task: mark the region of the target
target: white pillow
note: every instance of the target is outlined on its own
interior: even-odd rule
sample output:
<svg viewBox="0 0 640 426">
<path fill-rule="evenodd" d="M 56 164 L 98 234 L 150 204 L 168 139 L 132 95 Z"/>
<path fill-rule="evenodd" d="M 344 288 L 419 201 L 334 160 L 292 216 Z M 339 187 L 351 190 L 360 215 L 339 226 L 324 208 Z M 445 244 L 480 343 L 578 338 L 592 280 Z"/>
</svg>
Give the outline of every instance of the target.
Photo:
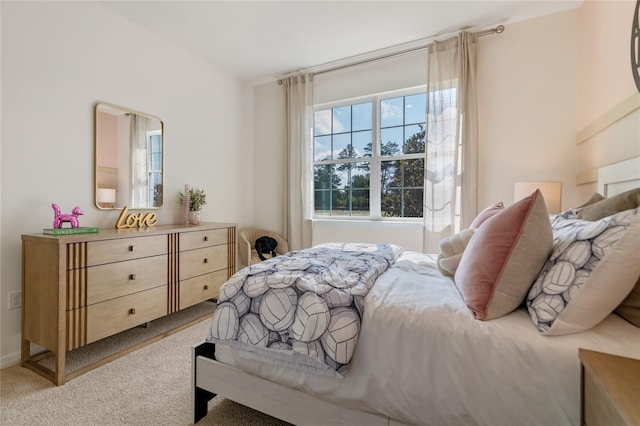
<svg viewBox="0 0 640 426">
<path fill-rule="evenodd" d="M 544 335 L 561 335 L 584 331 L 594 327 L 611 313 L 620 304 L 633 288 L 640 275 L 640 223 L 638 209 L 632 209 L 592 222 L 576 219 L 568 219 L 560 215 L 554 218 L 552 225 L 554 237 L 554 248 L 548 262 L 531 289 L 527 298 L 527 307 L 534 323 Z"/>
</svg>

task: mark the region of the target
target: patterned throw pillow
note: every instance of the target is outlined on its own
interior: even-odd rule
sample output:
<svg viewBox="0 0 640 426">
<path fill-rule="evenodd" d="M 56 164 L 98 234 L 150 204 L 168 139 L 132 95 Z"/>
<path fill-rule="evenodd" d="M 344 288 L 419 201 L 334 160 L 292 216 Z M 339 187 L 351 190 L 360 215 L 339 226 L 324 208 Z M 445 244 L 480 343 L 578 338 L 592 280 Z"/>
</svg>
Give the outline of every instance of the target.
<svg viewBox="0 0 640 426">
<path fill-rule="evenodd" d="M 569 219 L 561 215 L 556 216 L 552 222 L 554 240 L 552 253 L 545 267 L 529 292 L 527 299 L 527 307 L 534 323 L 544 335 L 560 335 L 588 330 L 596 325 L 612 312 L 631 291 L 640 273 L 640 263 L 638 257 L 640 246 L 640 220 L 638 220 L 638 209 L 625 211 L 593 222 L 576 219 Z"/>
</svg>

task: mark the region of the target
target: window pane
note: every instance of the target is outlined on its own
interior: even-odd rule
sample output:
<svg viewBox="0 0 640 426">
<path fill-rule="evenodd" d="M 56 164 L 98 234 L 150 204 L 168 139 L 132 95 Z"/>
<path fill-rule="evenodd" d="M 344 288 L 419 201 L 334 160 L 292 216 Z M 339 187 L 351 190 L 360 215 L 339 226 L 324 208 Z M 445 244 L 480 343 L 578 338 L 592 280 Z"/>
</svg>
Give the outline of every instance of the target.
<svg viewBox="0 0 640 426">
<path fill-rule="evenodd" d="M 387 190 L 382 192 L 381 197 L 381 212 L 383 217 L 401 217 L 402 198 L 401 189 L 396 189 L 394 190 Z"/>
<path fill-rule="evenodd" d="M 366 216 L 370 215 L 370 209 L 369 190 L 358 190 L 354 189 L 352 192 L 352 216 Z"/>
<path fill-rule="evenodd" d="M 351 131 L 351 106 L 344 106 L 346 107 L 337 108 L 333 109 L 333 134 L 338 133 L 347 132 Z"/>
<path fill-rule="evenodd" d="M 371 157 L 372 137 L 372 131 L 368 130 L 369 131 L 361 131 L 352 133 L 353 158 L 366 157 Z"/>
<path fill-rule="evenodd" d="M 331 110 L 321 110 L 314 113 L 314 135 L 326 135 L 331 134 L 332 125 L 331 114 Z"/>
<path fill-rule="evenodd" d="M 352 110 L 353 124 L 352 129 L 353 131 L 364 130 L 372 130 L 372 113 L 373 103 L 365 103 L 363 104 L 353 105 Z"/>
<path fill-rule="evenodd" d="M 404 152 L 405 154 L 416 153 L 424 153 L 425 147 L 425 138 L 424 125 L 409 125 L 405 127 L 405 135 Z"/>
<path fill-rule="evenodd" d="M 403 217 L 422 217 L 423 209 L 423 189 L 422 188 L 418 189 L 410 189 L 404 190 L 403 199 Z"/>
<path fill-rule="evenodd" d="M 426 120 L 426 93 L 419 94 L 405 97 L 405 123 L 407 124 L 424 123 Z"/>
<path fill-rule="evenodd" d="M 405 160 L 403 165 L 404 169 L 404 185 L 402 185 L 406 187 L 421 188 L 424 186 L 424 159 L 412 159 L 408 160 Z"/>
<path fill-rule="evenodd" d="M 333 135 L 333 151 L 332 159 L 338 159 L 351 158 L 351 140 L 350 135 L 348 132 L 347 134 Z"/>
<path fill-rule="evenodd" d="M 381 189 L 381 214 L 386 217 L 422 217 L 423 204 L 424 166 L 424 159 L 412 159 L 409 160 L 384 161 L 381 165 L 382 176 Z"/>
<path fill-rule="evenodd" d="M 325 174 L 325 181 L 331 181 L 331 190 L 319 190 L 317 185 L 315 192 L 315 206 L 316 214 L 320 215 L 343 216 L 352 216 L 354 215 L 365 216 L 370 214 L 370 164 L 367 162 L 356 163 L 338 164 L 331 171 L 327 168 L 320 170 L 316 167 L 317 175 L 320 171 Z"/>
<path fill-rule="evenodd" d="M 403 96 L 398 98 L 388 99 L 380 101 L 380 117 L 381 127 L 388 127 L 402 125 L 403 123 Z"/>
<path fill-rule="evenodd" d="M 361 163 L 355 163 L 351 165 L 351 187 L 359 189 L 369 189 L 370 185 L 370 163 L 366 162 Z"/>
<path fill-rule="evenodd" d="M 398 155 L 401 154 L 403 145 L 403 127 L 394 127 L 392 128 L 381 129 L 380 133 L 381 135 L 381 155 L 384 156 Z"/>
<path fill-rule="evenodd" d="M 158 152 L 156 152 L 151 154 L 150 158 L 151 160 L 150 169 L 155 170 L 161 170 L 162 166 L 162 153 Z"/>
<path fill-rule="evenodd" d="M 152 207 L 159 207 L 163 204 L 162 191 L 162 175 L 158 172 L 150 172 L 149 175 L 149 198 L 152 202 Z"/>
<path fill-rule="evenodd" d="M 159 152 L 161 151 L 162 139 L 161 135 L 153 135 L 150 137 L 151 145 L 151 151 L 155 152 Z"/>
<path fill-rule="evenodd" d="M 322 161 L 331 159 L 331 136 L 321 136 L 314 138 L 314 161 Z"/>
<path fill-rule="evenodd" d="M 381 161 L 381 187 L 383 191 L 391 187 L 398 187 L 402 186 L 402 177 L 401 160 L 397 160 L 393 161 Z"/>
<path fill-rule="evenodd" d="M 331 211 L 330 196 L 331 192 L 328 190 L 315 190 L 314 193 L 314 214 L 320 216 L 329 216 Z"/>
<path fill-rule="evenodd" d="M 334 216 L 336 215 L 341 216 L 349 215 L 348 191 L 344 190 L 336 190 L 332 192 L 332 206 L 331 215 Z"/>
<path fill-rule="evenodd" d="M 334 165 L 329 164 L 327 165 L 320 165 L 314 167 L 314 188 L 317 190 L 326 190 L 338 187 L 336 183 L 337 176 L 334 175 Z"/>
<path fill-rule="evenodd" d="M 334 180 L 335 188 L 343 189 L 349 186 L 350 178 L 349 180 L 350 164 L 340 164 L 335 166 L 335 170 L 333 180 Z"/>
</svg>

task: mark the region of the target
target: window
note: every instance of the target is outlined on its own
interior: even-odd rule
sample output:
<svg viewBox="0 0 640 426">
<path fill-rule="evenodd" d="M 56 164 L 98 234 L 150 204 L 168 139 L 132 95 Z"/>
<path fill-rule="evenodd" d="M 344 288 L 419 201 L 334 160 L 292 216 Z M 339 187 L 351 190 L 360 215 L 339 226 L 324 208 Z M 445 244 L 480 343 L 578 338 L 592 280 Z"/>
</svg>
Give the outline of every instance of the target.
<svg viewBox="0 0 640 426">
<path fill-rule="evenodd" d="M 333 104 L 316 107 L 314 114 L 314 218 L 330 217 L 407 218 L 422 218 L 423 212 L 425 140 L 426 94 L 423 89 L 369 97 L 351 103 Z"/>
<path fill-rule="evenodd" d="M 146 132 L 147 138 L 147 149 L 148 157 L 147 161 L 148 167 L 148 196 L 152 207 L 161 207 L 163 203 L 162 196 L 162 159 L 162 133 L 161 129 L 156 131 L 150 131 Z"/>
</svg>

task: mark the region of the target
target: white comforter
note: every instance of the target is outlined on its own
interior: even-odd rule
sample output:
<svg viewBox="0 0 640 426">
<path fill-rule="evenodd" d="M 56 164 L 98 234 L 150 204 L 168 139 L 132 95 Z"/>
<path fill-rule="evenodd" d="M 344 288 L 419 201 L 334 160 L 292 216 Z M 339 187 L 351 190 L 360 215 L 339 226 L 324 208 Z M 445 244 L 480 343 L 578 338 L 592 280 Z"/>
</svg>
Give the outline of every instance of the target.
<svg viewBox="0 0 640 426">
<path fill-rule="evenodd" d="M 486 322 L 477 321 L 466 307 L 453 282 L 438 273 L 433 257 L 407 251 L 376 282 L 366 299 L 361 333 L 350 368 L 343 379 L 325 376 L 279 364 L 259 362 L 255 356 L 220 344 L 216 345 L 216 357 L 221 361 L 261 376 L 352 408 L 381 414 L 407 423 L 442 425 L 547 425 L 580 424 L 580 367 L 578 347 L 640 358 L 640 329 L 613 314 L 591 331 L 566 336 L 546 337 L 540 335 L 525 310 L 519 310 L 505 317 Z"/>
</svg>

